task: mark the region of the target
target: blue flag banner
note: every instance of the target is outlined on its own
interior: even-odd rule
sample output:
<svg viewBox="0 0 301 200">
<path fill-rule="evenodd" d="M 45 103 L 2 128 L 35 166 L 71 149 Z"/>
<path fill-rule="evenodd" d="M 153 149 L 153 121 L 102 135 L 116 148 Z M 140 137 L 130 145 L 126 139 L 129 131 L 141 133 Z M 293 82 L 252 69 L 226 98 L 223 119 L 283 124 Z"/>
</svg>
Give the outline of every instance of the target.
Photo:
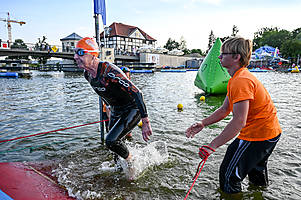
<svg viewBox="0 0 301 200">
<path fill-rule="evenodd" d="M 103 24 L 106 25 L 106 11 L 105 0 L 94 0 L 94 14 L 101 14 L 102 16 Z"/>
</svg>

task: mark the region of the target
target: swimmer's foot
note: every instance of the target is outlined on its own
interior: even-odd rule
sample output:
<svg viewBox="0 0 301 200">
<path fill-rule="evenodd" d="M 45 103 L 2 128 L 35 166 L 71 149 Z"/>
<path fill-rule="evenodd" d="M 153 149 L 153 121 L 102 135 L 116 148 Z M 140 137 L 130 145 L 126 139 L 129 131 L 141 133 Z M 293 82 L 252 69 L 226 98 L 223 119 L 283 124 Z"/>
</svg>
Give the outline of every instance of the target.
<svg viewBox="0 0 301 200">
<path fill-rule="evenodd" d="M 123 169 L 120 158 L 119 157 L 117 154 L 114 154 L 114 160 L 116 171 L 122 172 L 123 170 Z"/>
<path fill-rule="evenodd" d="M 127 162 L 127 168 L 126 172 L 127 171 L 126 175 L 129 180 L 134 180 L 135 178 L 136 170 L 134 166 L 134 160 L 133 158 L 128 161 Z"/>
</svg>

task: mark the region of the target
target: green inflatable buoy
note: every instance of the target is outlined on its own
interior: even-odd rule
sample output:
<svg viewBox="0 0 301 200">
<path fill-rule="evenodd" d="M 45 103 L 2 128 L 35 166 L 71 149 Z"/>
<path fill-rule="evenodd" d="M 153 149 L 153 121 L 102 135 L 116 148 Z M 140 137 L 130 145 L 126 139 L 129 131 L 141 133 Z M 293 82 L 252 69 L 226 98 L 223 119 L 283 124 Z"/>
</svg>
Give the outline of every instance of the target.
<svg viewBox="0 0 301 200">
<path fill-rule="evenodd" d="M 199 69 L 198 70 L 194 83 L 197 87 L 201 89 L 207 94 L 226 94 L 227 92 L 227 87 L 228 81 L 230 78 L 230 76 L 225 68 L 221 66 L 220 61 L 218 57 L 220 54 L 220 49 L 222 44 L 221 39 L 217 38 L 214 44 L 211 48 L 209 52 L 203 61 Z"/>
</svg>

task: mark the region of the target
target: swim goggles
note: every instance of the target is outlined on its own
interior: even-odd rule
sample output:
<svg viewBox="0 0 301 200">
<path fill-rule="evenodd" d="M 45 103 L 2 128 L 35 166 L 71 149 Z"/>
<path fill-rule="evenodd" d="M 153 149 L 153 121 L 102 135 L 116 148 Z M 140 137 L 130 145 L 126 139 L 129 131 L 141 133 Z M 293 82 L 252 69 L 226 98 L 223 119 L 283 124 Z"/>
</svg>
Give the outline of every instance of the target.
<svg viewBox="0 0 301 200">
<path fill-rule="evenodd" d="M 98 51 L 94 51 L 81 49 L 79 48 L 80 49 L 75 49 L 75 54 L 77 54 L 79 56 L 83 56 L 87 54 L 87 53 L 94 52 L 100 52 Z"/>
</svg>

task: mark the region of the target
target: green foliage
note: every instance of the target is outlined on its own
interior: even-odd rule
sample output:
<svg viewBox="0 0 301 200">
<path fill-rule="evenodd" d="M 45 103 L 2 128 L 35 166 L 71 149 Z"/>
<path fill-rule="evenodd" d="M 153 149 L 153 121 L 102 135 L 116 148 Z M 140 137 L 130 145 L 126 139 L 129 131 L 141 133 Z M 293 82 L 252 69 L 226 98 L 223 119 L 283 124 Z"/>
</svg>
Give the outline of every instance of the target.
<svg viewBox="0 0 301 200">
<path fill-rule="evenodd" d="M 227 36 L 226 37 L 220 38 L 221 42 L 224 42 L 231 37 Z"/>
<path fill-rule="evenodd" d="M 11 46 L 12 49 L 24 49 L 28 50 L 27 46 L 23 41 L 22 39 L 16 39 L 15 41 Z"/>
<path fill-rule="evenodd" d="M 270 27 L 265 27 L 258 30 L 258 31 L 254 33 L 253 45 L 253 49 L 256 49 L 262 46 L 262 38 L 263 38 L 265 33 L 276 31 L 278 31 L 279 28 L 278 27 L 274 27 L 268 28 Z"/>
<path fill-rule="evenodd" d="M 199 54 L 201 56 L 205 56 L 205 55 L 202 51 L 201 49 L 192 49 L 190 50 L 186 48 L 186 49 L 183 50 L 184 54 L 184 55 L 195 54 Z"/>
<path fill-rule="evenodd" d="M 204 54 L 201 49 L 193 49 L 192 48 L 191 53 L 199 53 L 200 55 L 204 55 Z"/>
<path fill-rule="evenodd" d="M 283 43 L 280 49 L 284 57 L 289 57 L 293 58 L 293 62 L 295 62 L 295 61 L 299 54 L 300 56 L 301 54 L 301 41 L 293 39 L 294 40 L 288 40 Z"/>
<path fill-rule="evenodd" d="M 238 32 L 239 32 L 239 30 L 237 26 L 235 25 L 233 25 L 232 30 L 231 36 L 220 37 L 221 42 L 223 42 L 232 37 L 236 37 Z M 215 38 L 214 42 L 216 40 Z"/>
<path fill-rule="evenodd" d="M 186 42 L 183 36 L 181 36 L 179 44 L 179 48 L 178 46 L 179 50 L 185 51 L 183 50 L 187 49 L 186 44 Z"/>
<path fill-rule="evenodd" d="M 27 46 L 23 41 L 22 39 L 16 39 L 14 43 L 11 45 L 11 49 L 19 49 L 28 50 Z M 29 60 L 28 56 L 8 56 L 8 59 L 17 60 L 26 59 L 24 60 Z"/>
<path fill-rule="evenodd" d="M 186 47 L 184 50 L 182 50 L 184 53 L 184 55 L 191 54 L 191 50 L 187 49 Z"/>
<path fill-rule="evenodd" d="M 262 37 L 262 35 L 266 32 L 277 31 L 280 29 L 277 27 L 264 27 L 258 30 L 258 31 L 254 33 L 254 38 Z"/>
<path fill-rule="evenodd" d="M 297 35 L 296 35 L 295 39 L 299 41 L 301 41 L 301 32 Z"/>
<path fill-rule="evenodd" d="M 208 47 L 206 52 L 207 54 L 209 50 L 210 50 L 214 43 L 216 39 L 216 37 L 215 37 L 212 29 L 211 32 L 210 32 L 208 40 L 209 40 L 208 43 Z"/>
<path fill-rule="evenodd" d="M 186 55 L 194 53 L 199 53 L 202 57 L 204 54 L 201 49 L 193 49 L 191 50 L 186 47 L 186 41 L 183 36 L 181 36 L 180 41 L 180 42 L 175 41 L 174 39 L 170 38 L 168 40 L 164 46 L 164 48 L 168 49 L 170 51 L 174 49 L 178 49 L 183 51 L 184 53 L 184 55 Z"/>
<path fill-rule="evenodd" d="M 281 47 L 282 43 L 287 40 L 291 39 L 291 34 L 289 31 L 285 30 L 274 30 L 270 31 L 267 31 L 262 33 L 261 37 L 257 37 L 255 40 L 254 49 L 256 49 L 262 46 L 266 45 L 274 47 Z"/>
<path fill-rule="evenodd" d="M 235 37 L 239 31 L 238 27 L 235 25 L 233 25 L 231 37 Z"/>
<path fill-rule="evenodd" d="M 167 42 L 164 47 L 165 48 L 169 50 L 170 51 L 174 49 L 178 49 L 180 45 L 179 43 L 174 40 L 170 38 L 169 38 Z"/>
<path fill-rule="evenodd" d="M 292 31 L 292 37 L 293 39 L 297 39 L 298 36 L 300 36 L 301 32 L 301 28 L 298 28 Z M 301 37 L 299 37 L 299 38 L 300 38 Z"/>
</svg>

